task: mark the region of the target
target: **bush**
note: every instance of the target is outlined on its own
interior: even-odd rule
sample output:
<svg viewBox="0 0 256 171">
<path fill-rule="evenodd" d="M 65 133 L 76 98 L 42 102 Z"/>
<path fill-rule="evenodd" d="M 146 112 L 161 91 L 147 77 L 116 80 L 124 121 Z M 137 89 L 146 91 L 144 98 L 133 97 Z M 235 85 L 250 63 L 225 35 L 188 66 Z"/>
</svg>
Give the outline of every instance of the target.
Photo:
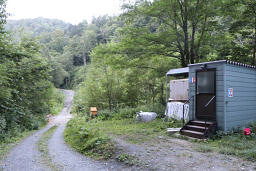
<svg viewBox="0 0 256 171">
<path fill-rule="evenodd" d="M 134 108 L 129 108 L 129 107 L 117 109 L 115 111 L 103 110 L 99 111 L 98 114 L 97 119 L 100 120 L 110 120 L 114 119 L 116 120 L 127 119 L 136 118 L 136 113 L 140 111 L 155 112 L 159 115 L 156 117 L 160 118 L 164 117 L 164 110 L 162 105 L 159 105 L 155 107 L 149 105 L 147 106 L 141 106 Z"/>
<path fill-rule="evenodd" d="M 78 151 L 88 156 L 90 156 L 99 159 L 107 159 L 111 158 L 114 154 L 114 150 L 115 148 L 109 137 L 106 136 L 101 134 L 98 129 L 88 128 L 86 122 L 86 118 L 84 118 L 78 117 L 80 118 L 75 118 L 70 120 L 68 123 L 64 133 L 64 137 L 65 141 Z"/>
<path fill-rule="evenodd" d="M 54 88 L 52 89 L 51 98 L 49 102 L 50 112 L 50 113 L 54 115 L 58 114 L 61 110 L 63 108 L 64 104 L 65 95 L 63 94 L 62 90 L 61 90 Z"/>
</svg>

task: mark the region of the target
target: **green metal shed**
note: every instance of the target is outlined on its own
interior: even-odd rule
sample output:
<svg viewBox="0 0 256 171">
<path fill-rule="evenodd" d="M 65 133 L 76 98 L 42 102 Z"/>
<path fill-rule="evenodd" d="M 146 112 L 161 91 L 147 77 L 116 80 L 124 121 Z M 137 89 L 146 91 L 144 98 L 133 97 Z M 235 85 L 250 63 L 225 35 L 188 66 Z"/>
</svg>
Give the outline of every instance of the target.
<svg viewBox="0 0 256 171">
<path fill-rule="evenodd" d="M 256 67 L 251 65 L 244 64 L 227 60 L 222 60 L 218 61 L 208 62 L 203 63 L 191 64 L 189 66 L 189 100 L 187 101 L 189 104 L 189 121 L 181 130 L 182 134 L 199 138 L 206 138 L 212 134 L 216 130 L 228 131 L 235 129 L 246 127 L 249 123 L 256 122 Z"/>
</svg>

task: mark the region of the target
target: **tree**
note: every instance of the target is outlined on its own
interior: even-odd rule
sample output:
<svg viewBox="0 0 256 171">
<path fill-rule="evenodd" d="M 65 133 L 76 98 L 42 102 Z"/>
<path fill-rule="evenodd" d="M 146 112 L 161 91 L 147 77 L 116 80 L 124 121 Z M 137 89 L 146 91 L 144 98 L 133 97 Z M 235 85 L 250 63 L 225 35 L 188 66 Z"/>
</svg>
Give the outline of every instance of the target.
<svg viewBox="0 0 256 171">
<path fill-rule="evenodd" d="M 217 14 L 212 11 L 217 9 L 213 1 L 209 0 L 165 0 L 159 0 L 152 2 L 142 1 L 142 2 L 133 6 L 129 6 L 128 11 L 124 16 L 128 17 L 128 23 L 136 23 L 134 26 L 140 27 L 144 26 L 137 23 L 138 20 L 138 16 L 144 17 L 144 21 L 149 21 L 147 25 L 151 26 L 146 28 L 150 30 L 144 34 L 148 34 L 149 32 L 154 33 L 155 37 L 149 37 L 149 40 L 154 41 L 154 44 L 158 44 L 164 47 L 162 49 L 168 49 L 169 53 L 163 50 L 163 53 L 168 54 L 171 56 L 175 56 L 180 59 L 182 66 L 187 66 L 187 64 L 197 62 L 207 54 L 202 54 L 201 50 L 205 44 L 203 44 L 204 39 L 207 32 L 210 28 L 214 24 L 213 19 Z"/>
<path fill-rule="evenodd" d="M 234 0 L 226 3 L 230 5 L 237 7 L 229 9 L 231 10 L 228 16 L 233 18 L 233 21 L 230 27 L 230 32 L 233 37 L 232 44 L 232 55 L 234 60 L 249 63 L 253 65 L 255 65 L 256 53 L 256 2 L 253 0 L 244 0 L 240 1 Z"/>
</svg>

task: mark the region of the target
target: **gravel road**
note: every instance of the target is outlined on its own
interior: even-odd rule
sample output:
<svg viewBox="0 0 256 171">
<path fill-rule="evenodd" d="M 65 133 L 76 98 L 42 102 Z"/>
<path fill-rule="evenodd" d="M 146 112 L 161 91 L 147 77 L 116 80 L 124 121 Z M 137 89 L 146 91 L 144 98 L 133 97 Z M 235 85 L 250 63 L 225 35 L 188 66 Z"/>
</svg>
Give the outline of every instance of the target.
<svg viewBox="0 0 256 171">
<path fill-rule="evenodd" d="M 61 166 L 60 170 L 86 171 L 87 170 L 91 171 L 102 170 L 123 170 L 127 166 L 123 166 L 119 164 L 114 161 L 96 161 L 89 158 L 85 157 L 79 153 L 71 149 L 64 141 L 63 134 L 66 124 L 71 117 L 70 112 L 71 107 L 74 93 L 71 91 L 66 91 L 67 96 L 64 109 L 62 111 L 54 120 L 55 124 L 59 125 L 57 129 L 50 140 L 49 141 L 49 150 L 50 156 L 57 165 L 57 166 Z"/>
<path fill-rule="evenodd" d="M 57 116 L 52 118 L 50 123 L 46 127 L 27 138 L 22 142 L 12 149 L 8 156 L 1 161 L 0 162 L 0 170 L 15 171 L 47 171 L 52 169 L 44 165 L 42 161 L 41 154 L 38 150 L 37 144 L 42 134 L 52 127 L 52 126 L 57 125 L 58 127 L 49 141 L 48 145 L 50 157 L 55 164 L 56 162 L 57 169 L 62 170 L 68 170 L 77 171 L 81 170 L 85 171 L 104 170 L 129 170 L 126 165 L 122 165 L 114 161 L 109 161 L 105 162 L 101 161 L 96 161 L 92 159 L 85 157 L 79 153 L 72 150 L 69 146 L 65 144 L 63 137 L 64 130 L 67 123 L 71 117 L 70 112 L 73 100 L 74 92 L 70 90 L 63 90 L 66 96 L 65 105 L 62 111 Z"/>
<path fill-rule="evenodd" d="M 37 148 L 37 143 L 40 138 L 41 135 L 48 130 L 51 126 L 52 125 L 48 125 L 48 126 L 41 130 L 35 133 L 29 137 L 25 139 L 22 143 L 18 144 L 15 148 L 13 148 L 7 157 L 0 162 L 0 170 L 14 171 L 18 171 L 37 170 L 39 171 L 50 170 L 40 162 L 40 153 Z"/>
</svg>

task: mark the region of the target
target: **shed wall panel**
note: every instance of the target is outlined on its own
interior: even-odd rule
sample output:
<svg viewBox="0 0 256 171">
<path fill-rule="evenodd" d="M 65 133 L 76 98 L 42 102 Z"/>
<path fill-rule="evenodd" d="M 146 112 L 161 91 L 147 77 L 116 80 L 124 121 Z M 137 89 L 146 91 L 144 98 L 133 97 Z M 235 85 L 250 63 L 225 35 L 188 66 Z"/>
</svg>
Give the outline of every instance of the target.
<svg viewBox="0 0 256 171">
<path fill-rule="evenodd" d="M 251 68 L 247 68 L 239 66 L 232 65 L 230 64 L 226 64 L 226 73 L 225 77 L 226 83 L 225 97 L 226 119 L 226 131 L 228 131 L 232 129 L 236 129 L 240 127 L 244 127 L 248 124 L 256 121 L 256 70 Z M 228 97 L 228 88 L 233 88 L 233 97 Z"/>
</svg>

